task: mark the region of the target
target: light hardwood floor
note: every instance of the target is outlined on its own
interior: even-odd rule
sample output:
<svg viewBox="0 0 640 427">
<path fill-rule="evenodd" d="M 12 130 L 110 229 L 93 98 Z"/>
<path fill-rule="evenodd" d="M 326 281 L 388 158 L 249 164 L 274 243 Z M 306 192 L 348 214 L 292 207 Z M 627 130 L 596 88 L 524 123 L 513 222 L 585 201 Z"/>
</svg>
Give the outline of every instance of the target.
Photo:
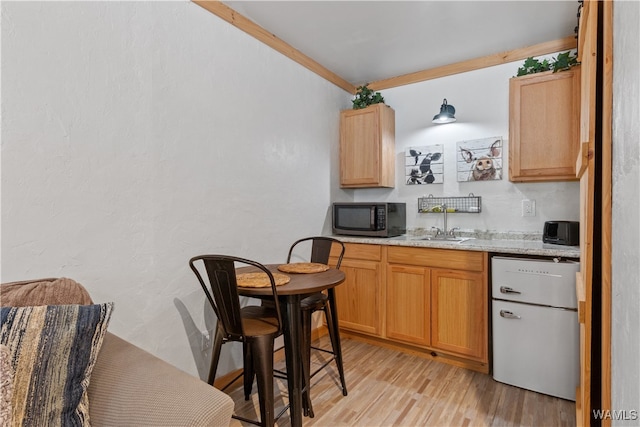
<svg viewBox="0 0 640 427">
<path fill-rule="evenodd" d="M 349 339 L 342 339 L 343 355 L 348 392 L 348 396 L 343 396 L 338 386 L 339 381 L 335 364 L 331 364 L 312 379 L 311 395 L 315 414 L 314 418 L 303 418 L 303 425 L 308 426 L 570 426 L 575 425 L 575 406 L 573 402 L 544 395 L 496 382 L 488 375 L 475 372 Z M 258 418 L 258 401 L 255 383 L 251 401 L 245 402 L 241 386 L 227 390 L 236 403 L 236 414 L 254 419 Z M 287 388 L 285 380 L 276 380 L 274 385 L 276 396 L 276 415 L 287 404 Z M 277 422 L 277 426 L 290 426 L 288 411 Z M 320 347 L 331 348 L 327 336 L 320 338 Z M 313 358 L 315 363 L 326 357 L 320 352 L 314 352 Z M 278 362 L 276 366 L 283 369 L 284 362 Z M 232 425 L 243 425 L 235 420 Z"/>
</svg>

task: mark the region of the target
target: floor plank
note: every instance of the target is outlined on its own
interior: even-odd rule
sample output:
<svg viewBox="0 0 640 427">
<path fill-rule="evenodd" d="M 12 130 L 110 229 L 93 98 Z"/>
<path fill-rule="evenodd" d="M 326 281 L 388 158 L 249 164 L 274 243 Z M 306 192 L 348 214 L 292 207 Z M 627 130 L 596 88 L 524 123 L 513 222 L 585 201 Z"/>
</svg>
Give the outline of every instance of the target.
<svg viewBox="0 0 640 427">
<path fill-rule="evenodd" d="M 342 343 L 345 373 L 349 394 L 345 397 L 341 393 L 337 371 L 333 362 L 313 378 L 311 394 L 315 417 L 302 419 L 305 426 L 496 426 L 575 426 L 575 403 L 496 382 L 488 375 L 349 339 L 343 339 Z M 259 411 L 257 394 L 255 385 L 250 401 L 244 402 L 242 386 L 227 391 L 236 403 L 236 414 L 257 420 Z M 288 402 L 286 381 L 277 379 L 274 383 L 276 399 L 276 415 Z M 326 354 L 314 351 L 312 365 L 317 368 L 326 358 Z M 275 424 L 284 427 L 290 426 L 288 411 Z M 315 343 L 325 348 L 331 348 L 327 336 Z M 284 362 L 277 362 L 276 367 L 284 370 Z M 250 425 L 233 420 L 235 426 Z"/>
</svg>

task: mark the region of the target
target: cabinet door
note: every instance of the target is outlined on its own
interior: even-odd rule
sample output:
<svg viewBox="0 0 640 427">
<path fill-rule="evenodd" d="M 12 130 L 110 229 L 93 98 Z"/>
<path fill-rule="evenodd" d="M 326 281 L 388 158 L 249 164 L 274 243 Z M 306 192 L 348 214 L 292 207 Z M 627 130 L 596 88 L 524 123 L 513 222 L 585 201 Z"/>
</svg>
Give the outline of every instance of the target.
<svg viewBox="0 0 640 427">
<path fill-rule="evenodd" d="M 429 284 L 429 269 L 421 267 L 396 265 L 389 265 L 387 269 L 386 327 L 386 337 L 414 344 L 427 346 L 430 344 L 429 315 L 430 299 Z"/>
<path fill-rule="evenodd" d="M 432 269 L 431 274 L 431 344 L 434 348 L 457 353 L 484 362 L 488 361 L 487 350 L 488 344 L 488 302 L 487 283 L 483 273 L 477 273 L 453 270 Z"/>
<path fill-rule="evenodd" d="M 395 182 L 395 113 L 391 108 L 383 104 L 378 104 L 359 110 L 346 110 L 341 112 L 340 137 L 340 168 L 341 186 L 347 188 L 388 187 L 394 187 Z"/>
<path fill-rule="evenodd" d="M 364 110 L 358 114 L 343 114 L 341 125 L 341 185 L 350 185 L 377 184 L 379 180 L 380 162 L 380 141 L 378 133 L 379 125 L 379 117 L 376 110 Z"/>
<path fill-rule="evenodd" d="M 379 336 L 381 329 L 380 305 L 381 301 L 380 266 L 379 262 L 349 259 L 344 258 L 340 268 L 345 274 L 345 281 L 335 288 L 338 312 L 339 326 L 343 328 Z"/>
<path fill-rule="evenodd" d="M 509 83 L 510 106 L 509 179 L 516 182 L 541 181 L 575 180 L 575 162 L 579 144 L 580 90 L 580 67 L 575 67 L 570 70 L 556 73 L 547 72 L 512 78 Z"/>
</svg>

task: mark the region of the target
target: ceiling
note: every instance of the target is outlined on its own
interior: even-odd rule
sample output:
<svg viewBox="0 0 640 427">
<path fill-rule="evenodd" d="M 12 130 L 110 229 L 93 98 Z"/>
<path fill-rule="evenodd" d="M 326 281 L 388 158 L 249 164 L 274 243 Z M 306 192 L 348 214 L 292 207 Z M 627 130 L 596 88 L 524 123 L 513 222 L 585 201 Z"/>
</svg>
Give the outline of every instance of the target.
<svg viewBox="0 0 640 427">
<path fill-rule="evenodd" d="M 357 85 L 442 66 L 572 36 L 577 22 L 578 0 L 519 1 L 314 1 L 242 1 L 222 1 L 227 5 L 350 83 Z"/>
</svg>

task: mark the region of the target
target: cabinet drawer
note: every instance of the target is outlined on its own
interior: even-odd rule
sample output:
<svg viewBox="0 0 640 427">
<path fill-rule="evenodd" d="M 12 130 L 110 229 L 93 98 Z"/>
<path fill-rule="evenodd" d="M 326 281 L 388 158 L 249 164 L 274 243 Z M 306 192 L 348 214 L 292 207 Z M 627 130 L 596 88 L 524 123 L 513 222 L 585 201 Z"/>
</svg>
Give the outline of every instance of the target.
<svg viewBox="0 0 640 427">
<path fill-rule="evenodd" d="M 388 262 L 393 263 L 409 265 L 417 265 L 427 267 L 446 268 L 469 271 L 484 271 L 486 263 L 485 252 L 425 248 L 393 247 L 388 247 Z"/>
<path fill-rule="evenodd" d="M 345 243 L 345 253 L 344 258 L 353 259 L 357 259 L 377 261 L 381 261 L 381 246 L 379 245 L 357 244 Z M 335 257 L 339 256 L 339 249 L 335 244 L 331 251 L 330 256 Z"/>
</svg>

